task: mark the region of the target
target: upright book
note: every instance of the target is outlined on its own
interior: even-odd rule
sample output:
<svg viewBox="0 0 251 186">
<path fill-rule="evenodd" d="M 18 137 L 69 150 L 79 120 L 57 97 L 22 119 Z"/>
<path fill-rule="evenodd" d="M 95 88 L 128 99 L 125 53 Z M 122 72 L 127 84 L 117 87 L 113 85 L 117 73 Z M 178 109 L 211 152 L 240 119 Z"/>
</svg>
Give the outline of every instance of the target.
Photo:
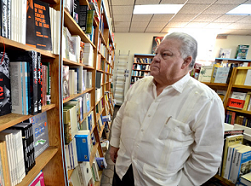
<svg viewBox="0 0 251 186">
<path fill-rule="evenodd" d="M 0 68 L 0 116 L 11 113 L 12 108 L 11 99 L 11 90 L 10 79 L 9 64 L 10 66 L 9 59 L 7 53 L 1 52 L 0 55 L 0 61 L 1 59 Z"/>
<path fill-rule="evenodd" d="M 85 161 L 89 161 L 90 159 L 90 131 L 88 130 L 80 130 L 75 136 L 76 140 L 77 152 L 77 157 L 79 162 Z"/>
</svg>

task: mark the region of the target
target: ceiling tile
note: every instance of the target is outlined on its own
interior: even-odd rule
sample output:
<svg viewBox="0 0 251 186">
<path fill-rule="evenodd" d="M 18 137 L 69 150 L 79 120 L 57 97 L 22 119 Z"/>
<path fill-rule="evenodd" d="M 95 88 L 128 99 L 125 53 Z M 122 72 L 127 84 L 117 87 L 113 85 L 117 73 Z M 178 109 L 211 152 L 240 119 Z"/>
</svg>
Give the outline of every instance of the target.
<svg viewBox="0 0 251 186">
<path fill-rule="evenodd" d="M 183 27 L 187 25 L 187 22 L 172 22 L 172 21 L 168 23 L 166 27 Z"/>
<path fill-rule="evenodd" d="M 213 3 L 214 2 L 216 1 L 214 0 L 190 0 L 188 1 L 190 5 L 190 3 L 203 4 L 208 4 L 208 5 Z"/>
<path fill-rule="evenodd" d="M 123 0 L 111 0 L 112 3 L 110 3 L 114 6 L 115 5 L 129 5 L 133 6 L 134 2 L 134 0 L 125 0 L 127 1 Z"/>
<path fill-rule="evenodd" d="M 198 16 L 192 21 L 205 22 L 211 22 L 215 20 L 216 19 L 222 15 L 220 14 L 202 14 Z"/>
<path fill-rule="evenodd" d="M 242 30 L 232 30 L 228 33 L 230 34 L 237 35 L 250 35 L 251 34 L 251 30 L 249 29 L 250 30 L 244 29 L 240 29 Z"/>
<path fill-rule="evenodd" d="M 138 5 L 151 4 L 160 4 L 158 3 L 162 0 L 136 0 L 135 4 Z"/>
<path fill-rule="evenodd" d="M 227 28 L 232 29 L 251 29 L 251 24 L 237 23 L 233 23 L 228 26 L 227 27 Z"/>
<path fill-rule="evenodd" d="M 204 27 L 207 28 L 224 28 L 228 26 L 228 25 L 232 23 L 209 23 L 209 24 Z"/>
<path fill-rule="evenodd" d="M 130 30 L 130 32 L 140 32 L 144 33 L 144 32 L 146 28 L 144 27 L 131 27 Z"/>
<path fill-rule="evenodd" d="M 185 4 L 182 8 L 178 13 L 187 14 L 192 14 L 190 13 L 197 14 L 198 14 L 204 11 L 208 6 L 209 5 L 201 4 L 196 5 L 196 8 L 194 4 Z"/>
<path fill-rule="evenodd" d="M 245 17 L 244 18 L 239 20 L 238 22 L 241 23 L 251 23 L 251 15 Z"/>
<path fill-rule="evenodd" d="M 117 14 L 113 15 L 114 22 L 115 21 L 131 21 L 131 13 L 130 15 Z"/>
<path fill-rule="evenodd" d="M 154 14 L 151 20 L 152 21 L 163 21 L 167 22 L 175 15 L 173 14 Z"/>
<path fill-rule="evenodd" d="M 148 26 L 148 28 L 157 27 L 161 27 L 162 28 L 168 23 L 166 22 L 155 22 L 151 21 Z"/>
<path fill-rule="evenodd" d="M 197 14 L 183 14 L 179 13 L 175 15 L 173 19 L 172 17 L 172 21 L 188 21 L 192 20 L 196 15 L 197 17 Z"/>
<path fill-rule="evenodd" d="M 120 32 L 125 33 L 129 32 L 129 27 L 116 27 L 115 29 L 115 33 Z"/>
<path fill-rule="evenodd" d="M 132 22 L 131 25 L 131 27 L 146 27 L 149 23 L 150 22 L 146 22 L 140 21 L 142 22 L 138 21 L 135 21 L 137 22 Z"/>
<path fill-rule="evenodd" d="M 128 14 L 126 15 L 131 14 L 132 14 L 133 10 L 133 6 L 112 6 L 113 8 L 112 7 L 113 15 L 116 14 Z"/>
<path fill-rule="evenodd" d="M 160 4 L 183 4 L 188 0 L 162 0 Z"/>
<path fill-rule="evenodd" d="M 116 21 L 114 23 L 115 28 L 116 27 L 129 27 L 130 26 L 130 22 Z"/>
<path fill-rule="evenodd" d="M 219 22 L 217 23 L 224 22 L 229 22 L 227 23 L 235 22 L 239 20 L 244 18 L 246 16 L 244 15 L 224 15 L 220 17 L 217 19 L 213 21 L 215 22 Z"/>
<path fill-rule="evenodd" d="M 236 7 L 236 5 L 231 5 L 226 4 L 222 5 L 213 5 L 208 8 L 208 9 L 203 12 L 205 14 L 224 14 Z"/>
<path fill-rule="evenodd" d="M 160 32 L 163 28 L 164 27 L 160 27 L 152 28 L 154 27 L 150 28 L 148 27 L 145 31 L 145 32 L 150 33 L 156 33 Z"/>
<path fill-rule="evenodd" d="M 202 28 L 208 24 L 209 23 L 203 22 L 191 22 L 187 24 L 186 27 L 187 28 Z"/>
<path fill-rule="evenodd" d="M 238 5 L 243 3 L 247 0 L 219 0 L 221 1 L 216 1 L 215 5 L 216 4 L 237 4 Z"/>
<path fill-rule="evenodd" d="M 133 21 L 144 21 L 149 22 L 153 15 L 152 14 L 148 15 L 150 14 L 145 15 L 139 14 L 134 14 L 132 20 Z"/>
</svg>

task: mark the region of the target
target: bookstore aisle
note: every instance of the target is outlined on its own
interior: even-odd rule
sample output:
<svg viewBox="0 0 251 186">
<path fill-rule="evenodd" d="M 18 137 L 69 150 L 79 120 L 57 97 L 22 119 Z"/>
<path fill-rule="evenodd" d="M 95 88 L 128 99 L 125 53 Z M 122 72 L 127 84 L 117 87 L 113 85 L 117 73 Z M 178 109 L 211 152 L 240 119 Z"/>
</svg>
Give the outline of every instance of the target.
<svg viewBox="0 0 251 186">
<path fill-rule="evenodd" d="M 106 162 L 107 164 L 107 168 L 103 170 L 102 176 L 101 179 L 101 185 L 99 186 L 112 186 L 112 183 L 114 171 L 114 164 L 110 158 L 109 152 L 109 148 L 105 156 Z M 120 107 L 121 106 L 116 106 L 115 105 L 114 110 L 113 121 L 115 117 L 117 112 Z"/>
</svg>

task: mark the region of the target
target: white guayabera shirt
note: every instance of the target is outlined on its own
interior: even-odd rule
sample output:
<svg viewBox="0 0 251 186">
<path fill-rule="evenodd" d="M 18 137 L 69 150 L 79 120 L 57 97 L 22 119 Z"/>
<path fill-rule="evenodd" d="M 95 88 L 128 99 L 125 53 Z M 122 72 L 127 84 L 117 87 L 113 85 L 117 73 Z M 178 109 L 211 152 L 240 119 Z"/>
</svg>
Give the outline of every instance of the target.
<svg viewBox="0 0 251 186">
<path fill-rule="evenodd" d="M 224 131 L 223 127 L 224 121 L 224 108 L 221 100 L 217 94 L 207 86 L 194 79 L 188 74 L 174 84 L 165 88 L 161 94 L 157 96 L 156 88 L 152 76 L 139 80 L 129 89 L 124 102 L 117 114 L 112 126 L 111 141 L 111 145 L 115 147 L 119 147 L 118 156 L 116 163 L 116 171 L 119 177 L 122 178 L 131 164 L 133 165 L 134 182 L 136 186 L 181 186 L 200 185 L 216 174 L 221 161 Z"/>
</svg>

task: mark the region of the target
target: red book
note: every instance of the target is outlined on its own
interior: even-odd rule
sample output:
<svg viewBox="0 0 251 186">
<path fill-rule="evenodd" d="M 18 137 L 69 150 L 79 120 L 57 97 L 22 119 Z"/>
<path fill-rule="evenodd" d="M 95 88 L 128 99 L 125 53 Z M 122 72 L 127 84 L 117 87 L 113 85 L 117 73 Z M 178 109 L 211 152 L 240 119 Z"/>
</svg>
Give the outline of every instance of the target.
<svg viewBox="0 0 251 186">
<path fill-rule="evenodd" d="M 244 105 L 245 101 L 245 100 L 236 99 L 232 98 L 229 98 L 228 106 L 231 108 L 240 109 L 242 109 Z"/>
<path fill-rule="evenodd" d="M 32 182 L 31 182 L 29 186 L 37 186 L 37 185 L 41 186 L 45 186 L 44 181 L 44 179 L 43 172 L 40 172 Z"/>
</svg>

